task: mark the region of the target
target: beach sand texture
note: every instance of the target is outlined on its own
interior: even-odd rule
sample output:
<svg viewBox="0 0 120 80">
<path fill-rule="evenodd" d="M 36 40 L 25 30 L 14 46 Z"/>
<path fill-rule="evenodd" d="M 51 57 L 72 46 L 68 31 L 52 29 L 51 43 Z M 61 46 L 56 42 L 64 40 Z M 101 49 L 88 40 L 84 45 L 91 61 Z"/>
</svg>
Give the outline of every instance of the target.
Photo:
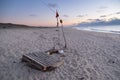
<svg viewBox="0 0 120 80">
<path fill-rule="evenodd" d="M 21 62 L 22 55 L 27 53 L 40 51 L 43 52 L 47 50 L 52 48 L 54 44 L 53 43 L 53 38 L 57 37 L 57 33 L 56 28 L 6 28 L 2 29 L 1 27 L 0 32 L 0 80 L 120 80 L 120 34 L 102 33 L 96 32 L 82 31 L 70 28 L 65 28 L 65 33 L 67 40 L 68 48 L 64 54 L 65 54 L 64 64 L 58 68 L 52 71 L 44 72 L 35 69 L 29 68 L 31 67 L 26 66 L 26 64 Z"/>
</svg>

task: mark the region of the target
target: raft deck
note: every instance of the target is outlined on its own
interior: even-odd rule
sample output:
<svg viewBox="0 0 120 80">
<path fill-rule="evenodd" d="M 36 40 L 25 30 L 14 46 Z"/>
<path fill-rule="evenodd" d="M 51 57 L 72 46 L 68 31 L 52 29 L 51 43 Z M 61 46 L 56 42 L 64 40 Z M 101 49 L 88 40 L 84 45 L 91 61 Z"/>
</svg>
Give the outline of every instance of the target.
<svg viewBox="0 0 120 80">
<path fill-rule="evenodd" d="M 63 58 L 62 60 L 60 56 L 48 55 L 47 53 L 37 52 L 33 52 L 35 53 L 24 54 L 22 58 L 22 61 L 25 62 L 26 62 L 36 68 L 42 70 L 46 71 L 47 70 L 51 68 L 55 68 L 58 67 L 63 64 Z"/>
</svg>

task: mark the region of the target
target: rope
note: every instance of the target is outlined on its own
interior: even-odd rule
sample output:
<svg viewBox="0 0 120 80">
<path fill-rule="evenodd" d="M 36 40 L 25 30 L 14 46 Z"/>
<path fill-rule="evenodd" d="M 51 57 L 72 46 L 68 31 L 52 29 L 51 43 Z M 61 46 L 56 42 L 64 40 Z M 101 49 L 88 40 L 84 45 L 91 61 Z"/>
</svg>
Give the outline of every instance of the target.
<svg viewBox="0 0 120 80">
<path fill-rule="evenodd" d="M 61 27 L 62 31 L 65 44 L 64 46 L 65 50 L 67 47 L 67 43 L 65 35 L 63 28 L 62 20 L 60 20 L 61 24 Z"/>
<path fill-rule="evenodd" d="M 56 12 L 51 8 L 47 5 L 49 4 L 47 4 L 42 0 L 39 1 L 46 6 L 48 8 L 54 13 Z"/>
</svg>

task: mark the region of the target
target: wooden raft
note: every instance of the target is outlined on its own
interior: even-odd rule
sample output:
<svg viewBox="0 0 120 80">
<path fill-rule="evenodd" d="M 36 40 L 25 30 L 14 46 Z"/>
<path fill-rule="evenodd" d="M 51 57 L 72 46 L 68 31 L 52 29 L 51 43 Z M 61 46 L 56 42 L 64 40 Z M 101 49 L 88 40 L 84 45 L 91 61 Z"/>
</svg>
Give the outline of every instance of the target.
<svg viewBox="0 0 120 80">
<path fill-rule="evenodd" d="M 63 61 L 60 56 L 58 56 L 48 55 L 47 53 L 35 52 L 34 53 L 24 54 L 22 58 L 22 61 L 25 62 L 26 62 L 36 68 L 42 70 L 46 71 L 47 70 L 51 68 L 55 68 L 58 67 L 63 64 Z"/>
</svg>

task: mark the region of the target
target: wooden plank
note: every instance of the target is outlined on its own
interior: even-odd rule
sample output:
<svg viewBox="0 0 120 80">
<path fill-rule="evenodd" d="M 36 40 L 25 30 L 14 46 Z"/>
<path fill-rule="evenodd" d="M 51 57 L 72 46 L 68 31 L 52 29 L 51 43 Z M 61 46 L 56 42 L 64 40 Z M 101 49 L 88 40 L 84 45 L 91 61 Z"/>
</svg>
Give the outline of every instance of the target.
<svg viewBox="0 0 120 80">
<path fill-rule="evenodd" d="M 22 61 L 26 61 L 27 63 L 32 65 L 40 69 L 41 69 L 42 66 L 44 70 L 47 70 L 48 67 L 54 67 L 52 68 L 59 67 L 62 63 L 63 65 L 63 58 L 62 60 L 60 56 L 58 56 L 48 55 L 47 53 L 35 52 L 34 53 L 24 54 L 22 58 Z"/>
</svg>

